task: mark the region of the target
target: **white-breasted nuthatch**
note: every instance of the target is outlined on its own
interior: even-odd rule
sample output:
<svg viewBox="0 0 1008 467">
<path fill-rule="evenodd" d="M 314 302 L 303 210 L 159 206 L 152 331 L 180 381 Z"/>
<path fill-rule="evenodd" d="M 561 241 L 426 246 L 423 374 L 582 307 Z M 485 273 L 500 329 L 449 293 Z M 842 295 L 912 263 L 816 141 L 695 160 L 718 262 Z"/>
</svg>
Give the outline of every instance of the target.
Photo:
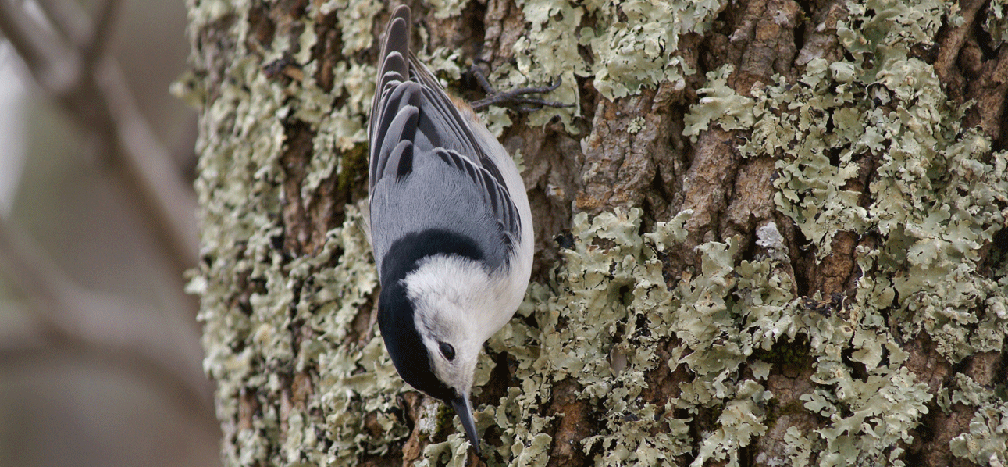
<svg viewBox="0 0 1008 467">
<path fill-rule="evenodd" d="M 466 103 L 450 98 L 425 66 L 410 51 L 411 26 L 410 9 L 404 5 L 395 10 L 389 22 L 379 58 L 376 88 L 370 116 L 369 233 L 382 287 L 379 298 L 378 324 L 391 359 L 402 378 L 415 388 L 452 406 L 460 418 L 472 447 L 480 453 L 479 438 L 473 419 L 470 393 L 478 355 L 485 341 L 511 318 L 525 295 L 532 267 L 534 237 L 530 207 L 523 182 L 512 158 Z"/>
</svg>

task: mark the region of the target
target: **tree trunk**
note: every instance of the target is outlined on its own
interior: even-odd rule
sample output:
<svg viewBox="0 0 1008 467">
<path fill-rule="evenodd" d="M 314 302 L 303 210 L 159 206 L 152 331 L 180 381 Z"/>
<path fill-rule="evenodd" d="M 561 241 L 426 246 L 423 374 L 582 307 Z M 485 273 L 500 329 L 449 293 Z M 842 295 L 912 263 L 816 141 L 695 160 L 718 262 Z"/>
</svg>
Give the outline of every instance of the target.
<svg viewBox="0 0 1008 467">
<path fill-rule="evenodd" d="M 537 233 L 536 267 L 525 303 L 511 322 L 487 342 L 473 389 L 487 465 L 1005 465 L 1008 433 L 1006 334 L 1008 330 L 1008 131 L 1005 127 L 1008 84 L 1008 5 L 1003 0 L 947 2 L 773 0 L 585 3 L 487 1 L 412 3 L 421 58 L 459 95 L 480 98 L 467 67 L 476 62 L 500 88 L 564 79 L 552 97 L 577 106 L 519 114 L 492 108 L 484 117 L 511 153 L 521 157 Z M 225 461 L 233 465 L 398 465 L 476 462 L 450 409 L 404 385 L 392 366 L 374 324 L 377 284 L 361 212 L 366 200 L 366 126 L 378 41 L 391 8 L 379 2 L 286 0 L 270 4 L 203 2 L 191 7 L 195 70 L 183 83 L 202 106 L 199 176 L 203 262 L 190 287 L 201 294 L 208 371 L 216 381 Z"/>
</svg>

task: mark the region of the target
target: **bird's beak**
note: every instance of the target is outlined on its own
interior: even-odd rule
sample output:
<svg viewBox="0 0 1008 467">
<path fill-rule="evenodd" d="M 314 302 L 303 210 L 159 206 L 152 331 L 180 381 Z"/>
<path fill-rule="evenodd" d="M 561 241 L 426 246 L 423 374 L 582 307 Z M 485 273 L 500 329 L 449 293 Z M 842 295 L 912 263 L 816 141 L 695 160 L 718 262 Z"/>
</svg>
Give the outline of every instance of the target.
<svg viewBox="0 0 1008 467">
<path fill-rule="evenodd" d="M 475 450 L 476 454 L 480 456 L 480 448 L 479 435 L 476 429 L 472 414 L 472 407 L 468 396 L 459 396 L 452 400 L 452 404 L 454 409 L 458 415 L 465 430 L 468 439 L 471 445 Z"/>
</svg>

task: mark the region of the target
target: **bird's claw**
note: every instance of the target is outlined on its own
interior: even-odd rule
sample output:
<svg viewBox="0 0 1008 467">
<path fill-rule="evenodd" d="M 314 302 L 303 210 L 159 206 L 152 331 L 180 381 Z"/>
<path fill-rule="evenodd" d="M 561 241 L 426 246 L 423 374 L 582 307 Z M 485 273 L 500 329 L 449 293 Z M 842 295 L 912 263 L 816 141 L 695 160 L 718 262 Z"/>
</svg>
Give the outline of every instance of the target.
<svg viewBox="0 0 1008 467">
<path fill-rule="evenodd" d="M 493 105 L 510 108 L 520 113 L 529 113 L 546 107 L 559 108 L 573 107 L 573 104 L 567 104 L 555 101 L 551 101 L 536 97 L 530 97 L 530 95 L 540 95 L 555 91 L 562 83 L 562 78 L 558 77 L 556 82 L 546 86 L 530 87 L 522 87 L 503 92 L 497 92 L 489 82 L 484 73 L 474 66 L 469 71 L 474 75 L 486 94 L 486 98 L 470 103 L 471 109 L 480 110 Z"/>
</svg>

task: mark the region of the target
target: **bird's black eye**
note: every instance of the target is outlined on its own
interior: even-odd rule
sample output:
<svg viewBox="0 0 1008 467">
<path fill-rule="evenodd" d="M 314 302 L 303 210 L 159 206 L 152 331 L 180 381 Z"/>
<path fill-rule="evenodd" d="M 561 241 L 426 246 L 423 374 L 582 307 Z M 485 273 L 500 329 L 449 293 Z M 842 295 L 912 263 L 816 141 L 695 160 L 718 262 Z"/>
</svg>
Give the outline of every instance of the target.
<svg viewBox="0 0 1008 467">
<path fill-rule="evenodd" d="M 452 345 L 444 342 L 438 342 L 441 354 L 449 361 L 452 361 L 455 357 L 455 350 Z"/>
</svg>

